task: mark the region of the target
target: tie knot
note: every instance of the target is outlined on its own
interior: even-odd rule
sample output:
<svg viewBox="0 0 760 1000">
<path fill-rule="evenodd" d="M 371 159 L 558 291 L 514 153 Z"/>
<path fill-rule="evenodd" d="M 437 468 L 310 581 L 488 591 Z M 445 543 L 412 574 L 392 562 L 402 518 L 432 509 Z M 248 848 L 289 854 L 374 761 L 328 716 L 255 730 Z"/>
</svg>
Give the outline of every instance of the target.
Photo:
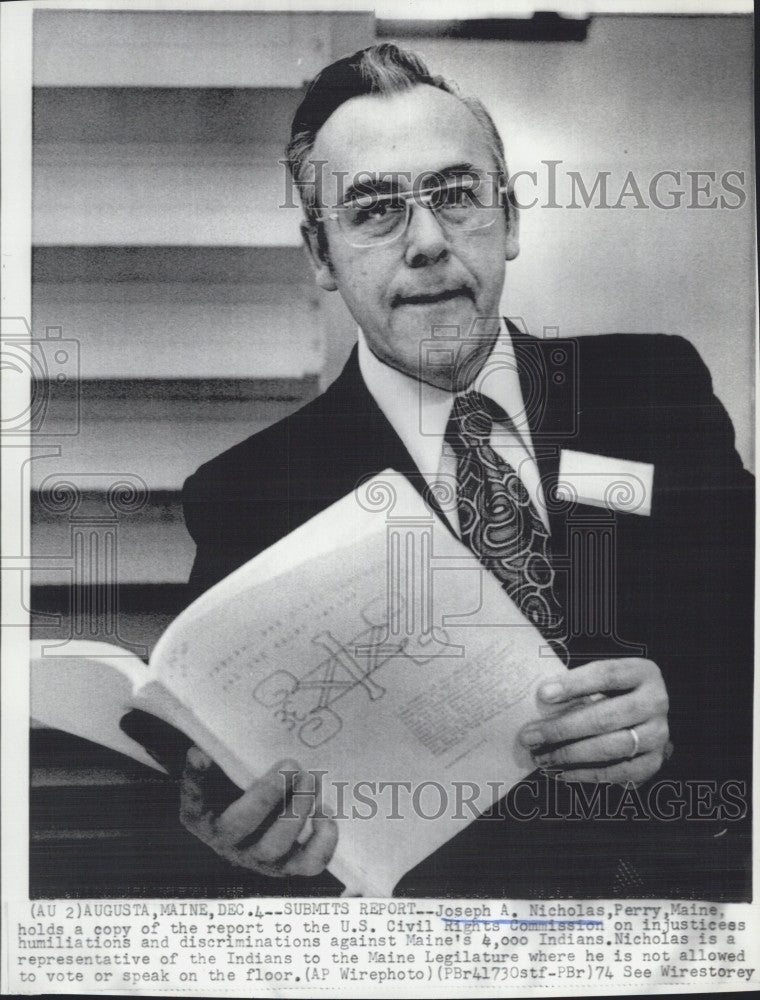
<svg viewBox="0 0 760 1000">
<path fill-rule="evenodd" d="M 446 439 L 456 453 L 465 448 L 479 447 L 488 442 L 492 432 L 493 418 L 488 400 L 481 393 L 472 390 L 455 398 L 447 432 Z"/>
</svg>

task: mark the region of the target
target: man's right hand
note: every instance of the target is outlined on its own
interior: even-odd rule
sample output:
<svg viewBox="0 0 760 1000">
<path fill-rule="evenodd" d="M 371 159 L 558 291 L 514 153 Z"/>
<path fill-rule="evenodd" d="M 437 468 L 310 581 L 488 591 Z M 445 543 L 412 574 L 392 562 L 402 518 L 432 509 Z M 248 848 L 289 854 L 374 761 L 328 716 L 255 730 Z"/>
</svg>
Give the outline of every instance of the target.
<svg viewBox="0 0 760 1000">
<path fill-rule="evenodd" d="M 188 750 L 185 769 L 180 784 L 180 820 L 185 828 L 231 863 L 273 877 L 294 876 L 315 876 L 322 872 L 334 852 L 338 837 L 337 821 L 324 815 L 314 791 L 314 777 L 301 770 L 296 762 L 286 760 L 276 764 L 218 816 L 211 807 L 213 781 L 220 772 L 211 759 L 195 745 Z M 310 815 L 313 815 L 311 835 L 302 843 L 298 840 Z"/>
</svg>

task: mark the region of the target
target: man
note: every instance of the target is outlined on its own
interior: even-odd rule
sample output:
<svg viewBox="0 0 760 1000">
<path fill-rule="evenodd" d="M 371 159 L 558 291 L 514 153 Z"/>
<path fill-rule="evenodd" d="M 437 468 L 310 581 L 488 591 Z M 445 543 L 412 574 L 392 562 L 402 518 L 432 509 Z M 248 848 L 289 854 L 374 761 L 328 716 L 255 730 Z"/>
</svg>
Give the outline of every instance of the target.
<svg viewBox="0 0 760 1000">
<path fill-rule="evenodd" d="M 313 404 L 203 466 L 185 485 L 185 519 L 198 547 L 191 584 L 203 590 L 353 489 L 360 480 L 390 466 L 430 497 L 447 475 L 457 481 L 457 504 L 440 515 L 496 576 L 511 599 L 573 668 L 559 688 L 539 690 L 544 702 L 571 710 L 528 726 L 520 736 L 542 770 L 535 778 L 544 807 L 536 817 L 481 818 L 401 882 L 400 893 L 510 896 L 701 895 L 739 898 L 745 891 L 746 825 L 726 821 L 714 802 L 680 816 L 641 816 L 635 801 L 613 819 L 565 820 L 569 778 L 586 788 L 636 786 L 667 778 L 671 797 L 686 794 L 683 781 L 703 782 L 714 797 L 727 780 L 747 781 L 750 741 L 752 484 L 733 447 L 733 430 L 696 352 L 681 338 L 617 335 L 570 342 L 535 340 L 497 319 L 507 262 L 518 253 L 518 219 L 509 197 L 503 145 L 484 107 L 430 74 L 416 55 L 382 44 L 335 63 L 314 80 L 294 118 L 288 160 L 307 212 L 303 232 L 319 286 L 339 292 L 359 326 L 359 343 L 338 380 Z M 280 817 L 285 793 L 277 764 L 229 807 L 210 807 L 215 765 L 194 747 L 183 779 L 181 815 L 184 825 L 230 862 L 262 874 L 256 892 L 331 891 L 318 877 L 335 847 L 340 824 L 318 817 L 307 840 L 298 840 L 306 820 L 305 795 L 295 816 Z M 620 503 L 563 502 L 556 488 L 563 447 L 579 454 L 612 456 L 622 470 L 637 469 L 647 513 Z M 579 539 L 614 539 L 597 575 L 584 574 L 593 545 L 580 552 L 572 544 Z M 440 329 L 455 330 L 455 350 L 425 350 Z M 609 620 L 600 628 L 592 609 Z"/>
</svg>

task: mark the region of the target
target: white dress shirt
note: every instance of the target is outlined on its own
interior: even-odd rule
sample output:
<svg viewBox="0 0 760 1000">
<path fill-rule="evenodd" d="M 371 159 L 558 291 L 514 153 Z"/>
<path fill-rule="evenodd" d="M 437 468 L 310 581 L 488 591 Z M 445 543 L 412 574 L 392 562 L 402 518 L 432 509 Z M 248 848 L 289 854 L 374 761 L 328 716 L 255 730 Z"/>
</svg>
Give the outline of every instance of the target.
<svg viewBox="0 0 760 1000">
<path fill-rule="evenodd" d="M 363 332 L 359 328 L 358 357 L 361 374 L 369 391 L 405 446 L 418 469 L 432 489 L 441 484 L 444 494 L 456 483 L 456 455 L 444 439 L 455 394 L 420 381 L 390 367 L 376 357 L 368 346 Z M 519 475 L 546 527 L 548 520 L 539 474 L 526 417 L 513 346 L 509 332 L 504 324 L 488 361 L 470 387 L 491 399 L 512 419 L 516 432 L 502 423 L 495 425 L 491 440 L 492 447 Z M 446 514 L 457 535 L 461 537 L 455 504 L 446 505 Z"/>
</svg>

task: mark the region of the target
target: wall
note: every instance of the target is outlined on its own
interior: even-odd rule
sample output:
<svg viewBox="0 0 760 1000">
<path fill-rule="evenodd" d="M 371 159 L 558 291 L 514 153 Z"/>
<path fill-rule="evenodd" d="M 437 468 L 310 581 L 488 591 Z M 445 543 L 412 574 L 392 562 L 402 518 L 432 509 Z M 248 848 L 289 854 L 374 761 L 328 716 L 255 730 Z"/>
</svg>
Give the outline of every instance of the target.
<svg viewBox="0 0 760 1000">
<path fill-rule="evenodd" d="M 396 40 L 420 51 L 434 70 L 457 80 L 463 90 L 480 96 L 493 115 L 506 143 L 510 170 L 538 171 L 538 188 L 525 178 L 515 188 L 523 205 L 538 195 L 540 204 L 521 213 L 521 256 L 508 266 L 503 312 L 524 318 L 530 331 L 539 334 L 544 326 L 558 326 L 562 336 L 616 331 L 663 332 L 688 336 L 712 371 L 715 388 L 733 418 L 739 451 L 746 465 L 752 468 L 755 317 L 752 78 L 753 56 L 751 19 L 744 17 L 606 17 L 594 17 L 585 43 L 533 43 L 412 38 Z M 635 208 L 635 197 L 623 199 L 624 208 L 547 208 L 547 170 L 541 160 L 558 160 L 556 202 L 566 206 L 573 198 L 567 171 L 579 171 L 590 191 L 596 171 L 610 171 L 608 204 L 617 202 L 628 172 L 632 170 L 647 203 L 649 180 L 660 170 L 681 171 L 685 195 L 681 209 Z M 744 171 L 746 201 L 738 210 L 686 208 L 692 195 L 685 171 Z M 714 186 L 713 196 L 723 193 L 733 205 L 741 199 Z M 661 201 L 666 202 L 667 182 L 661 182 Z"/>
</svg>

